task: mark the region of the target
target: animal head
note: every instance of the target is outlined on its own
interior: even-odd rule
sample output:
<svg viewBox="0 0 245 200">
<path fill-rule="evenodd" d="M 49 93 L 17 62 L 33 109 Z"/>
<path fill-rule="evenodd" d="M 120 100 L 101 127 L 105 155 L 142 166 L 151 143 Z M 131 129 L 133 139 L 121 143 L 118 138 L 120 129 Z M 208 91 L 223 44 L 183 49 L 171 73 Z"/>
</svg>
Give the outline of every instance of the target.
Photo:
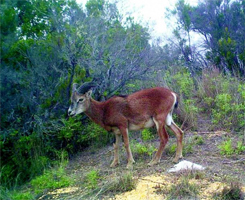
<svg viewBox="0 0 245 200">
<path fill-rule="evenodd" d="M 69 116 L 74 116 L 86 111 L 89 107 L 90 105 L 92 92 L 92 88 L 96 86 L 92 83 L 90 82 L 84 84 L 79 87 L 79 85 L 75 83 L 76 84 L 73 84 L 71 99 L 71 105 L 69 106 L 68 113 Z"/>
</svg>

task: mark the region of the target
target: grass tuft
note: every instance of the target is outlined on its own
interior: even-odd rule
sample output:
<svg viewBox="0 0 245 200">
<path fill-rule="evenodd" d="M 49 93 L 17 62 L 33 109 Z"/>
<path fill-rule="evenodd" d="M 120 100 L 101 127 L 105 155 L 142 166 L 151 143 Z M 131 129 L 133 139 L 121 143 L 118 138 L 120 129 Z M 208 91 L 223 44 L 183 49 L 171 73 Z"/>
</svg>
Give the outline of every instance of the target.
<svg viewBox="0 0 245 200">
<path fill-rule="evenodd" d="M 111 181 L 107 182 L 101 186 L 98 186 L 94 189 L 89 191 L 84 195 L 80 198 L 85 199 L 87 199 L 91 197 L 92 195 L 94 198 L 95 199 L 99 199 L 100 196 L 111 193 L 121 193 L 133 190 L 136 186 L 136 181 L 133 177 L 132 173 L 126 173 L 122 175 L 110 180 Z"/>
<path fill-rule="evenodd" d="M 73 180 L 69 177 L 66 175 L 65 168 L 62 166 L 58 167 L 60 168 L 54 169 L 56 168 L 49 170 L 45 171 L 44 174 L 35 178 L 31 181 L 31 186 L 36 194 L 42 193 L 43 192 L 47 190 L 55 189 L 63 187 L 67 187 L 73 184 Z"/>
<path fill-rule="evenodd" d="M 199 188 L 198 185 L 189 182 L 189 179 L 190 178 L 182 176 L 184 177 L 181 177 L 180 182 L 176 184 L 171 186 L 170 190 L 167 192 L 169 193 L 167 197 L 168 200 L 176 199 L 191 198 L 196 198 L 199 192 Z"/>
<path fill-rule="evenodd" d="M 200 145 L 204 144 L 204 140 L 202 136 L 198 135 L 195 135 L 193 138 L 193 142 L 198 145 Z"/>
<path fill-rule="evenodd" d="M 220 192 L 222 193 L 218 193 L 214 194 L 213 198 L 217 200 L 243 200 L 245 196 L 242 191 L 241 186 L 242 185 L 238 182 L 231 182 L 229 186 L 224 187 L 222 191 Z"/>
<path fill-rule="evenodd" d="M 97 170 L 92 170 L 86 175 L 85 182 L 86 180 L 86 184 L 89 189 L 93 189 L 97 188 L 98 184 L 98 179 L 100 178 L 99 174 Z"/>
<path fill-rule="evenodd" d="M 133 179 L 133 175 L 131 173 L 127 173 L 123 175 L 113 181 L 112 181 L 111 185 L 108 189 L 108 191 L 112 191 L 123 192 L 130 191 L 134 189 L 135 189 L 136 185 L 136 181 Z"/>
</svg>

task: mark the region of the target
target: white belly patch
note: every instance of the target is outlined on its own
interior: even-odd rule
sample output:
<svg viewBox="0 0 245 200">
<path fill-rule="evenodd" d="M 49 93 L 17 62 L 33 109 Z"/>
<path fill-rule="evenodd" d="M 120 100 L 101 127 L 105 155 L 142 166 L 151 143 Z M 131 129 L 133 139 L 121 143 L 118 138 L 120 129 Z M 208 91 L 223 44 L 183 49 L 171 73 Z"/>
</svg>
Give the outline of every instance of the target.
<svg viewBox="0 0 245 200">
<path fill-rule="evenodd" d="M 149 119 L 149 120 L 143 123 L 137 124 L 131 124 L 133 123 L 129 124 L 129 130 L 140 130 L 145 128 L 149 128 L 153 126 L 154 126 L 154 121 L 151 119 Z"/>
</svg>

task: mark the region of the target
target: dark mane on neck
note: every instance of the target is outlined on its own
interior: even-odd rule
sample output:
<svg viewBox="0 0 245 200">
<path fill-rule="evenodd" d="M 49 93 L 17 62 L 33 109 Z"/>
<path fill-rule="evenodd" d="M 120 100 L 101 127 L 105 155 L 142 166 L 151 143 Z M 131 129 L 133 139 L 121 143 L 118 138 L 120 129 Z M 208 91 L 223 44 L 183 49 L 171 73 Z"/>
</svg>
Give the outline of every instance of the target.
<svg viewBox="0 0 245 200">
<path fill-rule="evenodd" d="M 129 96 L 127 95 L 115 95 L 118 97 L 127 98 Z"/>
</svg>

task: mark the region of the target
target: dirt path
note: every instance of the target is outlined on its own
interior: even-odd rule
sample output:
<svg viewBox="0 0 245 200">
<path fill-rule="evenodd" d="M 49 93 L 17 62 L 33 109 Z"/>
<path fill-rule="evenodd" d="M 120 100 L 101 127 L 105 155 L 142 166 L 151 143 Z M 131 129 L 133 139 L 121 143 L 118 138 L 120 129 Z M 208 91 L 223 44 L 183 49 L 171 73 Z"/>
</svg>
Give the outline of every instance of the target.
<svg viewBox="0 0 245 200">
<path fill-rule="evenodd" d="M 139 199 L 147 200 L 164 199 L 171 199 L 171 193 L 175 186 L 182 187 L 187 189 L 193 187 L 197 189 L 190 196 L 181 194 L 177 194 L 177 199 L 213 199 L 214 194 L 222 193 L 223 188 L 237 182 L 241 183 L 243 192 L 245 193 L 245 154 L 235 154 L 229 157 L 220 155 L 220 151 L 218 147 L 228 136 L 235 142 L 241 139 L 238 135 L 232 135 L 222 131 L 216 131 L 218 132 L 187 133 L 185 137 L 186 148 L 193 147 L 185 153 L 185 160 L 191 161 L 207 168 L 201 172 L 185 172 L 176 174 L 170 173 L 166 171 L 173 166 L 172 160 L 173 155 L 169 153 L 164 153 L 160 164 L 153 167 L 147 167 L 147 163 L 150 161 L 151 157 L 146 155 L 135 157 L 136 163 L 132 170 L 125 170 L 126 158 L 124 150 L 121 153 L 121 164 L 117 168 L 111 169 L 109 166 L 113 158 L 113 151 L 112 146 L 103 147 L 95 151 L 92 149 L 87 149 L 71 161 L 67 169 L 70 175 L 74 177 L 76 184 L 74 187 L 57 190 L 41 198 L 44 199 L 121 199 L 126 199 L 130 200 Z M 116 191 L 103 192 L 103 189 L 114 180 L 124 174 L 130 174 L 136 182 L 136 188 L 130 191 L 124 192 Z M 89 187 L 87 181 L 87 174 L 94 170 L 98 173 L 96 188 Z M 175 143 L 175 139 L 171 137 L 165 152 Z M 202 138 L 204 143 L 195 144 L 195 138 Z M 158 146 L 157 139 L 150 143 Z M 181 184 L 187 179 L 188 184 L 183 186 Z"/>
</svg>

